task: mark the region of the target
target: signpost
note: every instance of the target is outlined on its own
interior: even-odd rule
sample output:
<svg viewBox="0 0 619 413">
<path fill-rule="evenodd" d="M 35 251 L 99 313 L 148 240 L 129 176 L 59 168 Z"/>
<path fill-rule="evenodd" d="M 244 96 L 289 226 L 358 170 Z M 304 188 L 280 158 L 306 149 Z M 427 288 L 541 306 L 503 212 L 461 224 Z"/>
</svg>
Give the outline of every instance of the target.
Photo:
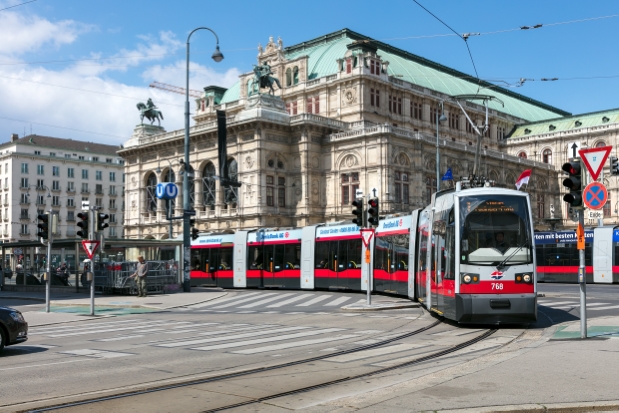
<svg viewBox="0 0 619 413">
<path fill-rule="evenodd" d="M 372 273 L 371 269 L 370 250 L 371 240 L 375 232 L 374 228 L 361 228 L 360 230 L 362 238 L 363 243 L 366 249 L 365 261 L 368 266 L 366 292 L 367 290 L 367 305 L 370 306 L 371 304 L 371 273 Z"/>
<path fill-rule="evenodd" d="M 82 245 L 88 257 L 88 258 L 92 260 L 94 255 L 100 244 L 100 241 L 96 240 L 82 240 Z"/>
<path fill-rule="evenodd" d="M 606 187 L 602 183 L 598 182 L 593 182 L 586 186 L 583 192 L 583 202 L 586 207 L 594 210 L 598 210 L 603 208 L 607 201 L 608 197 L 608 193 Z"/>
<path fill-rule="evenodd" d="M 582 149 L 578 151 L 584 164 L 591 175 L 594 181 L 597 180 L 602 170 L 604 165 L 610 154 L 612 150 L 612 146 L 606 146 L 602 147 L 599 147 L 587 149 Z"/>
</svg>

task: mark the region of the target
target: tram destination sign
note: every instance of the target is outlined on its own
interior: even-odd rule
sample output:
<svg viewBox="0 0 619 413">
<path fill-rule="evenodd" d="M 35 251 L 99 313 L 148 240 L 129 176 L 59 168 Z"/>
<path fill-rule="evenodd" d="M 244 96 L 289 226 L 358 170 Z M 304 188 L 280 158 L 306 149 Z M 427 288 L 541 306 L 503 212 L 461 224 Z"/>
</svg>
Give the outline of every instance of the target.
<svg viewBox="0 0 619 413">
<path fill-rule="evenodd" d="M 475 209 L 475 213 L 503 213 L 507 212 L 512 213 L 516 211 L 513 205 L 505 205 L 505 203 L 501 201 L 487 201 Z M 470 204 L 469 207 L 470 209 Z"/>
</svg>

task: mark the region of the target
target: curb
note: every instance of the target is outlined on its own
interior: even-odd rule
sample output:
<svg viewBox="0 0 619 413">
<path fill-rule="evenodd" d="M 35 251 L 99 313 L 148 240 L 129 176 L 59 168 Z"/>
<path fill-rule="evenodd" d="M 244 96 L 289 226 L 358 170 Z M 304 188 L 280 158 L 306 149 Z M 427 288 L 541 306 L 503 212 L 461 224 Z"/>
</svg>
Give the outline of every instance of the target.
<svg viewBox="0 0 619 413">
<path fill-rule="evenodd" d="M 45 302 L 45 298 L 29 297 L 9 296 L 4 295 L 0 295 L 0 298 L 5 299 L 14 299 L 19 300 L 34 301 L 38 301 Z"/>
<path fill-rule="evenodd" d="M 432 412 L 451 413 L 479 413 L 512 412 L 528 412 L 559 413 L 567 412 L 574 413 L 581 413 L 596 411 L 614 411 L 619 410 L 619 401 L 591 402 L 556 403 L 550 404 L 545 403 L 541 404 L 531 403 L 519 405 L 503 405 L 487 406 L 470 408 L 424 411 L 428 413 Z"/>
</svg>

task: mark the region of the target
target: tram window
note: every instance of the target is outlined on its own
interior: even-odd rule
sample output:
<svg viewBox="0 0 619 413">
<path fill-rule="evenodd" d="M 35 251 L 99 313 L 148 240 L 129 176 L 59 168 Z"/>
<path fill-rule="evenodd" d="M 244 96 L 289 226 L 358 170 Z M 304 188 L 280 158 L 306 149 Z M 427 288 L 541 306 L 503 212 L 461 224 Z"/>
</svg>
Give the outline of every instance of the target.
<svg viewBox="0 0 619 413">
<path fill-rule="evenodd" d="M 285 264 L 284 253 L 285 245 L 274 245 L 273 248 L 273 272 L 278 272 L 284 269 L 285 268 Z"/>
<path fill-rule="evenodd" d="M 592 264 L 592 254 L 593 256 L 592 249 L 592 244 L 590 243 L 586 243 L 585 246 L 585 266 L 591 266 Z"/>
<path fill-rule="evenodd" d="M 338 252 L 339 242 L 337 241 L 330 241 L 329 244 L 329 254 L 328 263 L 327 267 L 331 270 L 333 271 L 337 271 L 337 268 L 339 264 L 339 250 Z"/>
<path fill-rule="evenodd" d="M 213 272 L 219 269 L 220 259 L 220 249 L 218 248 L 211 248 L 213 249 L 209 249 L 209 272 Z"/>
<path fill-rule="evenodd" d="M 362 242 L 360 239 L 348 240 L 348 268 L 361 268 L 362 258 Z"/>
<path fill-rule="evenodd" d="M 389 250 L 389 244 L 386 237 L 376 237 L 375 240 L 374 268 L 386 271 L 389 271 L 389 264 L 388 260 Z"/>
<path fill-rule="evenodd" d="M 221 270 L 228 270 L 232 269 L 232 256 L 233 248 L 222 248 L 218 250 L 220 255 L 220 260 L 218 268 Z"/>
<path fill-rule="evenodd" d="M 273 247 L 272 245 L 268 245 L 263 247 L 263 270 L 265 270 L 269 272 L 273 272 L 274 270 L 274 254 Z"/>
<path fill-rule="evenodd" d="M 300 245 L 298 244 L 287 244 L 283 246 L 284 248 L 283 260 L 284 264 L 284 269 L 299 269 L 300 267 L 299 263 Z"/>
<path fill-rule="evenodd" d="M 337 266 L 336 271 L 340 272 L 346 270 L 348 267 L 349 258 L 348 260 L 348 241 L 344 240 L 338 242 L 338 255 Z"/>
<path fill-rule="evenodd" d="M 328 268 L 329 252 L 329 242 L 316 242 L 315 247 L 315 268 Z"/>
<path fill-rule="evenodd" d="M 444 268 L 444 279 L 455 279 L 455 229 L 454 225 L 448 225 L 446 229 L 446 235 L 444 256 L 445 258 L 446 264 Z"/>
<path fill-rule="evenodd" d="M 248 269 L 262 269 L 263 265 L 263 259 L 262 246 L 253 246 L 249 247 L 248 256 L 249 257 L 248 262 Z"/>
<path fill-rule="evenodd" d="M 617 242 L 613 242 L 614 246 L 613 251 L 613 256 L 612 263 L 613 261 L 613 266 L 615 266 L 619 265 L 619 245 Z"/>
</svg>

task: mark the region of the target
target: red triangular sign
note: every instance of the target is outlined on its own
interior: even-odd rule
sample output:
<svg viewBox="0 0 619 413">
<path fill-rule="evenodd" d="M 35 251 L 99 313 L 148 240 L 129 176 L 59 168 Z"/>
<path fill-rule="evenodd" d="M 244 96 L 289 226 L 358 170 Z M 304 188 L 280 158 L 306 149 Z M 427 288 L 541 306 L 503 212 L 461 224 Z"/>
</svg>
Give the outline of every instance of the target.
<svg viewBox="0 0 619 413">
<path fill-rule="evenodd" d="M 98 248 L 100 243 L 100 241 L 94 240 L 83 240 L 82 243 L 84 249 L 89 259 L 93 258 L 94 254 Z"/>
<path fill-rule="evenodd" d="M 602 147 L 599 147 L 587 149 L 582 149 L 578 151 L 581 158 L 586 167 L 593 179 L 593 180 L 597 180 L 612 150 L 612 146 L 606 146 Z"/>
<path fill-rule="evenodd" d="M 374 230 L 370 228 L 364 228 L 359 231 L 361 231 L 362 239 L 364 246 L 367 248 L 374 233 Z"/>
</svg>

